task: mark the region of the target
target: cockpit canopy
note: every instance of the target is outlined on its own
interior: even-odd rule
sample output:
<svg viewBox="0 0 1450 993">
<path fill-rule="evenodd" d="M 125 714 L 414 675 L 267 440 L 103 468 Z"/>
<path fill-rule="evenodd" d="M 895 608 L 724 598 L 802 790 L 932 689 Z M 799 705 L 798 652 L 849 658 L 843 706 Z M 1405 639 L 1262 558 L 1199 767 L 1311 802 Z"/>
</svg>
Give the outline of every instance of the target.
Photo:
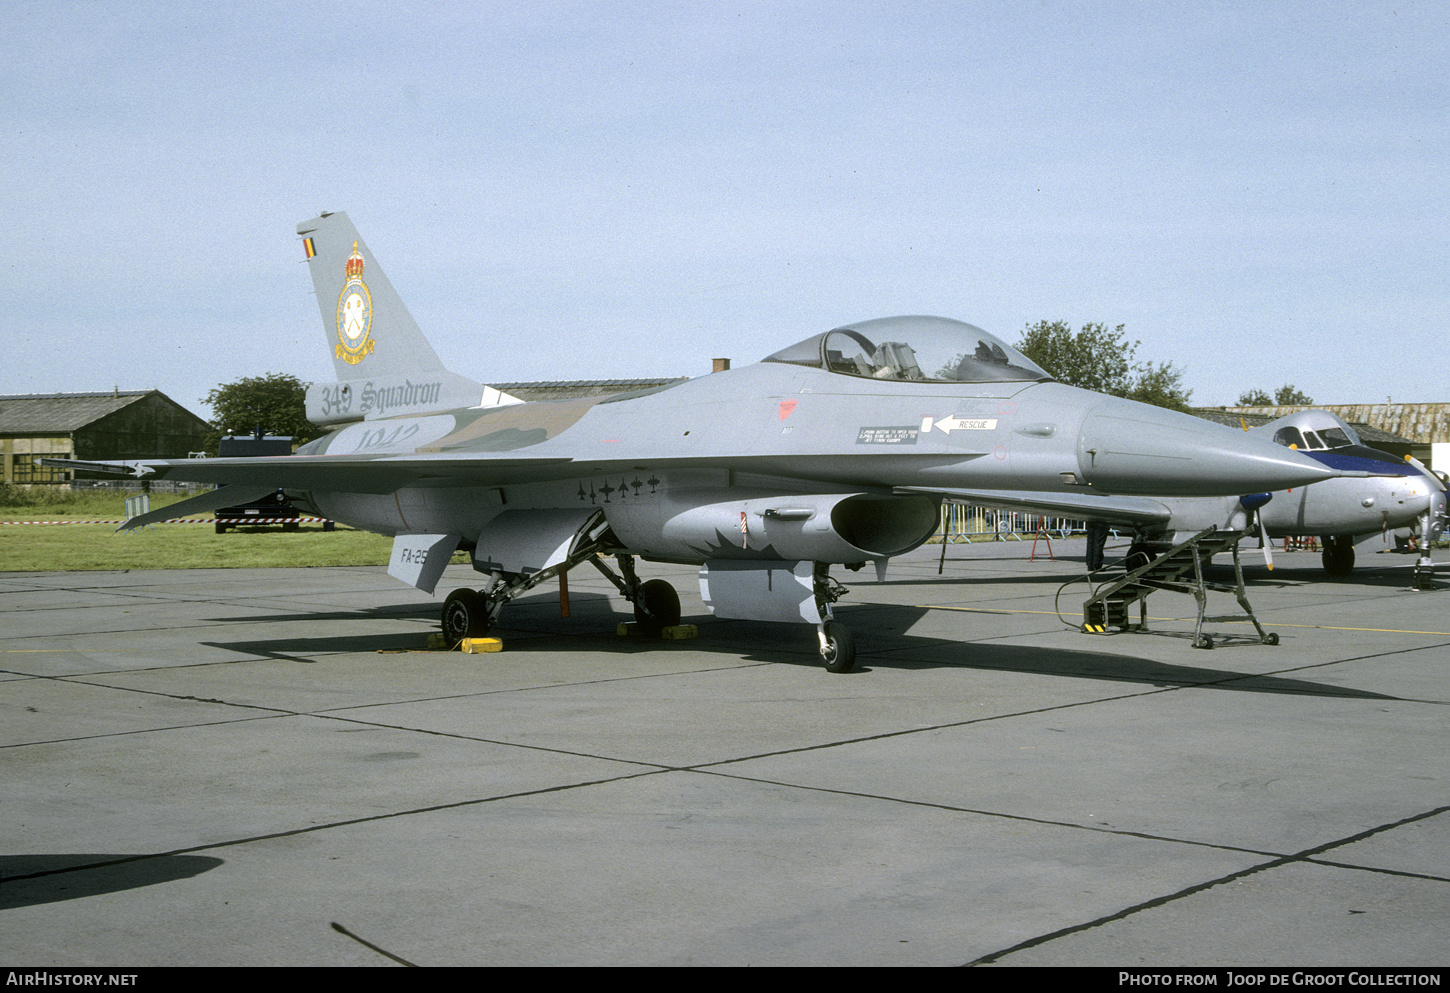
<svg viewBox="0 0 1450 993">
<path fill-rule="evenodd" d="M 1273 440 L 1280 445 L 1306 452 L 1333 450 L 1363 445 L 1357 433 L 1345 422 L 1330 412 L 1321 410 L 1304 410 L 1285 415 L 1265 427 L 1273 428 Z"/>
<path fill-rule="evenodd" d="M 819 334 L 766 357 L 763 361 L 818 368 L 846 375 L 882 380 L 946 383 L 1033 382 L 1055 378 L 1018 351 L 982 329 L 960 321 L 932 316 L 902 316 L 863 321 Z"/>
</svg>

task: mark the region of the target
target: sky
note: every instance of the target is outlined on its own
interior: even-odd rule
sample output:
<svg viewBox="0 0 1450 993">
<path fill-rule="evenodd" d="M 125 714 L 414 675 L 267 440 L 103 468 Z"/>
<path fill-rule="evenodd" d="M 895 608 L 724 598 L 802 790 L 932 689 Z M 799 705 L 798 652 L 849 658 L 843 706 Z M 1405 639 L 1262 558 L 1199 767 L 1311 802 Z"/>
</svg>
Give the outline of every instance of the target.
<svg viewBox="0 0 1450 993">
<path fill-rule="evenodd" d="M 1233 404 L 1244 391 L 1292 384 L 1321 403 L 1450 402 L 1440 346 L 1450 325 L 1447 88 L 1450 4 L 1439 2 L 1097 2 L 1093 0 L 668 2 L 597 0 L 419 3 L 7 1 L 0 20 L 0 394 L 155 388 L 207 418 L 206 394 L 218 385 L 275 372 L 326 382 L 334 373 L 296 224 L 325 210 L 345 210 L 448 367 L 481 382 L 706 375 L 715 356 L 743 365 L 828 328 L 883 315 L 927 313 L 965 320 L 1012 342 L 1038 320 L 1123 325 L 1140 361 L 1176 363 L 1196 405 Z"/>
</svg>

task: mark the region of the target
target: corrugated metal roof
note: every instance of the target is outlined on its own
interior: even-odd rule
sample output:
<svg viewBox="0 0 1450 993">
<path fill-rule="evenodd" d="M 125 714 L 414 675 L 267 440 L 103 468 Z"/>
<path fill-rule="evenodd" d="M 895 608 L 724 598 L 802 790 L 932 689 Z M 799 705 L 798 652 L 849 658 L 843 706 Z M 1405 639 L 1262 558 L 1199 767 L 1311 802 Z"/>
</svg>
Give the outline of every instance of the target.
<svg viewBox="0 0 1450 993">
<path fill-rule="evenodd" d="M 1415 444 L 1413 440 L 1377 428 L 1370 424 L 1352 421 L 1329 406 L 1309 408 L 1284 408 L 1283 413 L 1272 415 L 1248 412 L 1253 408 L 1197 408 L 1190 411 L 1197 416 L 1236 428 L 1242 426 L 1241 421 L 1247 424 L 1250 428 L 1264 425 L 1293 410 L 1304 409 L 1322 409 L 1334 412 L 1352 426 L 1365 444 L 1371 447 L 1384 444 L 1409 445 Z"/>
<path fill-rule="evenodd" d="M 0 434 L 28 434 L 69 433 L 126 407 L 142 398 L 160 392 L 155 390 L 59 394 L 0 395 Z"/>
</svg>

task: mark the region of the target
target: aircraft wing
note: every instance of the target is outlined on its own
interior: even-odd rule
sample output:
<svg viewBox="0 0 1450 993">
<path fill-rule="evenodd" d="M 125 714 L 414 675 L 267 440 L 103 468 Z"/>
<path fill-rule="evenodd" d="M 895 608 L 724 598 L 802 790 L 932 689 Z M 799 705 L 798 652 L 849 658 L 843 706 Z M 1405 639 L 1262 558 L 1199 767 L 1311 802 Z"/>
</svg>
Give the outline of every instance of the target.
<svg viewBox="0 0 1450 993">
<path fill-rule="evenodd" d="M 95 462 L 64 459 L 40 459 L 41 464 L 59 468 L 116 474 L 138 479 L 259 486 L 271 489 L 387 494 L 410 485 L 504 486 L 640 470 L 641 464 L 676 469 L 729 469 L 785 476 L 807 483 L 812 481 L 839 488 L 842 482 L 876 490 L 882 487 L 859 483 L 850 458 L 835 454 L 765 457 L 749 455 L 651 456 L 575 458 L 563 455 L 520 457 L 511 452 L 464 452 L 445 451 L 404 454 L 351 454 Z"/>
<path fill-rule="evenodd" d="M 913 487 L 897 487 L 897 493 L 919 493 L 939 496 L 956 501 L 993 508 L 1133 525 L 1161 524 L 1170 521 L 1171 510 L 1160 502 L 1149 498 L 1139 497 L 1033 491 L 1010 491 Z"/>
<path fill-rule="evenodd" d="M 134 478 L 264 487 L 268 491 L 280 488 L 303 490 L 333 490 L 380 494 L 389 493 L 407 485 L 433 479 L 453 480 L 474 485 L 498 485 L 536 478 L 542 469 L 570 464 L 569 458 L 527 458 L 471 457 L 448 453 L 412 455 L 281 456 L 144 461 L 106 463 L 44 458 L 41 464 L 61 468 L 126 475 Z"/>
<path fill-rule="evenodd" d="M 42 458 L 42 464 L 62 468 L 127 475 L 136 478 L 235 485 L 239 489 L 335 490 L 384 494 L 408 485 L 431 481 L 479 485 L 502 485 L 546 479 L 579 471 L 568 457 L 521 458 L 495 455 L 468 456 L 455 453 L 427 453 L 408 455 L 285 456 L 143 461 L 108 463 Z M 1167 523 L 1172 514 L 1167 506 L 1151 498 L 1083 493 L 918 487 L 897 487 L 894 492 L 932 495 L 988 507 L 1136 525 Z M 698 460 L 704 466 L 722 460 Z M 693 464 L 696 460 L 682 459 L 677 464 Z M 591 462 L 591 471 L 603 467 Z"/>
</svg>

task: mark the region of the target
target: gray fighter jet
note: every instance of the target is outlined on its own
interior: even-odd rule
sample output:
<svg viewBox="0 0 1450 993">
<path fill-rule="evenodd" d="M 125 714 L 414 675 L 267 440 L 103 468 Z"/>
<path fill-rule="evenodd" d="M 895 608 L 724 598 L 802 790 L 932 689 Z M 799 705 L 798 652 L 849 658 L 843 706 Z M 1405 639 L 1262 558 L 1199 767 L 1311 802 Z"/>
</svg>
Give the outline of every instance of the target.
<svg viewBox="0 0 1450 993">
<path fill-rule="evenodd" d="M 111 465 L 66 462 L 72 468 L 105 468 L 147 478 L 230 484 L 225 488 L 129 521 L 128 528 L 285 489 L 293 500 L 355 527 L 394 536 L 390 574 L 431 593 L 455 550 L 466 548 L 483 588 L 452 591 L 442 607 L 442 627 L 450 642 L 486 633 L 507 601 L 586 560 L 602 570 L 632 605 L 641 628 L 657 631 L 680 621 L 679 597 L 664 580 L 640 581 L 635 559 L 698 565 L 702 598 L 717 617 L 814 624 L 827 669 L 848 671 L 856 658 L 851 632 L 834 619 L 832 605 L 845 590 L 830 574 L 832 564 L 855 570 L 916 548 L 935 532 L 942 497 L 968 489 L 1084 495 L 1131 508 L 1150 497 L 1216 496 L 1229 499 L 1328 480 L 1337 470 L 1267 439 L 1179 413 L 1065 386 L 995 336 L 961 321 L 921 316 L 868 320 L 813 335 L 754 364 L 642 393 L 527 403 L 445 369 L 345 214 L 331 212 L 299 225 L 338 381 L 308 389 L 308 418 L 335 429 L 288 457 L 131 462 Z"/>
</svg>

